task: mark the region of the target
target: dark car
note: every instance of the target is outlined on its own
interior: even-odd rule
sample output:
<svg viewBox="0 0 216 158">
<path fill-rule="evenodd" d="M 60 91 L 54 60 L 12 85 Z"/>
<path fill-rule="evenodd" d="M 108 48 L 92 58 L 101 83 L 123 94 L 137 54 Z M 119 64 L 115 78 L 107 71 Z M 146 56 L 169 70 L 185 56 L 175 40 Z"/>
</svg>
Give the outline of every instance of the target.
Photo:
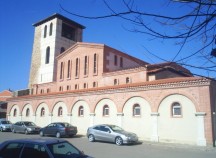
<svg viewBox="0 0 216 158">
<path fill-rule="evenodd" d="M 138 142 L 138 138 L 136 134 L 134 133 L 128 132 L 122 129 L 122 128 L 115 125 L 101 124 L 103 125 L 98 125 L 88 128 L 87 132 L 87 136 L 89 141 L 92 142 L 96 140 L 109 142 L 113 142 L 117 145 L 128 144 L 132 143 L 136 143 Z"/>
<path fill-rule="evenodd" d="M 65 140 L 61 140 L 52 138 L 41 139 L 43 138 L 32 138 L 30 139 L 24 139 L 10 140 L 3 142 L 0 146 L 0 157 L 3 158 L 90 158 L 90 157 L 86 155 L 74 146 L 67 141 Z"/>
<path fill-rule="evenodd" d="M 0 130 L 1 132 L 6 131 L 11 131 L 11 122 L 5 119 L 0 119 Z"/>
<path fill-rule="evenodd" d="M 40 136 L 48 135 L 51 136 L 56 136 L 58 138 L 65 136 L 67 136 L 71 137 L 77 134 L 77 127 L 65 122 L 54 122 L 56 123 L 52 123 L 45 127 L 40 129 Z"/>
<path fill-rule="evenodd" d="M 16 123 L 11 125 L 11 129 L 13 133 L 17 133 L 15 132 L 28 134 L 31 133 L 39 133 L 40 129 L 41 128 L 32 122 L 28 121 L 18 121 L 20 122 L 16 122 Z"/>
</svg>

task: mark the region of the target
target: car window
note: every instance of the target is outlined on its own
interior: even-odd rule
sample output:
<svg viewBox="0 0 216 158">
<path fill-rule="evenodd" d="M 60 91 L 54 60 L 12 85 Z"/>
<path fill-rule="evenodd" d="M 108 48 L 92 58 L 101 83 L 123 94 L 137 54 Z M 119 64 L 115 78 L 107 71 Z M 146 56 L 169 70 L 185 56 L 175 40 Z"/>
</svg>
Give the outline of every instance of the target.
<svg viewBox="0 0 216 158">
<path fill-rule="evenodd" d="M 0 123 L 5 124 L 10 124 L 10 121 L 3 121 Z"/>
<path fill-rule="evenodd" d="M 100 126 L 97 126 L 92 129 L 99 130 L 100 130 Z"/>
<path fill-rule="evenodd" d="M 25 145 L 22 143 L 9 143 L 8 145 L 4 147 L 0 153 L 0 157 L 5 158 L 19 158 L 20 153 L 22 149 L 22 147 Z"/>
<path fill-rule="evenodd" d="M 22 153 L 21 158 L 49 158 L 49 156 L 44 146 L 43 145 L 33 144 L 28 143 L 28 144 L 25 145 Z"/>
<path fill-rule="evenodd" d="M 50 124 L 50 125 L 47 126 L 49 127 L 54 127 L 54 124 Z"/>
<path fill-rule="evenodd" d="M 34 126 L 36 125 L 32 122 L 25 122 L 23 123 L 27 126 Z"/>
<path fill-rule="evenodd" d="M 67 142 L 65 142 L 61 143 L 49 144 L 48 147 L 52 154 L 53 154 L 54 158 L 58 158 L 60 157 L 62 158 L 71 157 L 75 156 L 74 157 L 78 155 L 80 155 L 79 149 L 78 151 L 74 146 Z"/>
<path fill-rule="evenodd" d="M 105 126 L 101 126 L 100 129 L 101 131 L 105 132 L 109 132 L 111 130 L 109 128 Z"/>
<path fill-rule="evenodd" d="M 20 122 L 17 122 L 17 123 L 14 124 L 17 125 L 19 126 L 20 124 Z"/>
<path fill-rule="evenodd" d="M 117 126 L 114 125 L 109 127 L 114 131 L 125 131 L 123 129 Z"/>
</svg>

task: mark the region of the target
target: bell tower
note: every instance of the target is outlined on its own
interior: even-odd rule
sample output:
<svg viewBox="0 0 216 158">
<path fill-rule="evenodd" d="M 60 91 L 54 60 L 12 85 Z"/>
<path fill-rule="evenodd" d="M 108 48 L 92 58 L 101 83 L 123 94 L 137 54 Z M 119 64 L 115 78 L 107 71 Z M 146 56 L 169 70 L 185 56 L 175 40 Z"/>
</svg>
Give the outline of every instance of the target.
<svg viewBox="0 0 216 158">
<path fill-rule="evenodd" d="M 35 28 L 33 48 L 32 55 L 30 71 L 29 84 L 29 86 L 30 90 L 31 88 L 34 84 L 40 84 L 45 83 L 52 82 L 56 81 L 56 61 L 56 57 L 77 42 L 82 42 L 82 38 L 83 30 L 85 27 L 57 13 L 49 17 L 34 24 L 33 25 Z"/>
</svg>

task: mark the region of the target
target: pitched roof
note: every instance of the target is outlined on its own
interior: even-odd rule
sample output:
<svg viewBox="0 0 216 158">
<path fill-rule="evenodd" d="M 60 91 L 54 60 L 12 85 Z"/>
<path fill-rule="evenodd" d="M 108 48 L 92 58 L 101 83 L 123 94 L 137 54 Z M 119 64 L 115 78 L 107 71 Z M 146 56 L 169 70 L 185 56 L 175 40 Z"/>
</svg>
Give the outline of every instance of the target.
<svg viewBox="0 0 216 158">
<path fill-rule="evenodd" d="M 68 18 L 61 15 L 61 14 L 56 13 L 52 15 L 47 18 L 40 21 L 32 25 L 34 26 L 35 26 L 35 27 L 40 25 L 55 18 L 57 18 L 67 22 L 70 24 L 74 25 L 82 29 L 86 29 L 84 28 L 86 27 Z"/>
<path fill-rule="evenodd" d="M 166 63 L 152 64 L 147 65 L 147 73 L 154 73 L 165 70 L 169 69 L 185 75 L 188 76 L 193 76 L 191 72 L 189 70 L 174 62 L 164 62 Z"/>
</svg>

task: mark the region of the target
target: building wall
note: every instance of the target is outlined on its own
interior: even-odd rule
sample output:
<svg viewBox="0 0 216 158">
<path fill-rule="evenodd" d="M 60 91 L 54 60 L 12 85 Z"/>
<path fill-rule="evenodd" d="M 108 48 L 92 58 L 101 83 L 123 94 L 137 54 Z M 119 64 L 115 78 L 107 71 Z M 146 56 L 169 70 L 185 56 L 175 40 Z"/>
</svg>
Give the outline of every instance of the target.
<svg viewBox="0 0 216 158">
<path fill-rule="evenodd" d="M 196 83 L 184 83 L 175 86 L 171 85 L 167 85 L 163 88 L 160 86 L 155 86 L 154 88 L 140 87 L 121 89 L 116 89 L 101 91 L 70 93 L 63 93 L 51 95 L 30 96 L 26 98 L 20 99 L 23 101 L 10 101 L 8 111 L 8 119 L 14 122 L 21 120 L 28 119 L 20 115 L 23 108 L 27 103 L 31 105 L 33 110 L 33 116 L 36 112 L 35 122 L 40 126 L 44 126 L 51 122 L 60 121 L 69 122 L 78 127 L 79 134 L 85 135 L 87 128 L 93 125 L 103 123 L 115 124 L 137 134 L 141 140 L 165 142 L 171 142 L 189 144 L 196 144 L 201 145 L 212 144 L 212 126 L 209 122 L 209 115 L 211 114 L 208 109 L 209 101 L 205 99 L 203 100 L 202 92 L 208 87 L 208 83 L 203 82 L 202 84 Z M 179 102 L 182 107 L 182 117 L 178 118 L 171 118 L 171 104 L 174 102 Z M 139 104 L 141 107 L 141 115 L 137 117 L 132 115 L 133 107 L 135 103 Z M 43 119 L 38 116 L 38 111 L 42 106 L 46 107 L 46 119 Z M 109 106 L 110 111 L 109 116 L 103 116 L 103 107 L 105 104 Z M 84 108 L 84 116 L 80 117 L 78 115 L 78 109 L 81 104 Z M 57 116 L 57 110 L 60 105 L 64 108 L 63 112 L 64 116 Z M 16 117 L 13 116 L 13 111 L 16 107 L 18 113 Z M 203 113 L 206 113 L 201 117 L 199 116 Z M 155 113 L 158 113 L 155 120 Z"/>
</svg>

